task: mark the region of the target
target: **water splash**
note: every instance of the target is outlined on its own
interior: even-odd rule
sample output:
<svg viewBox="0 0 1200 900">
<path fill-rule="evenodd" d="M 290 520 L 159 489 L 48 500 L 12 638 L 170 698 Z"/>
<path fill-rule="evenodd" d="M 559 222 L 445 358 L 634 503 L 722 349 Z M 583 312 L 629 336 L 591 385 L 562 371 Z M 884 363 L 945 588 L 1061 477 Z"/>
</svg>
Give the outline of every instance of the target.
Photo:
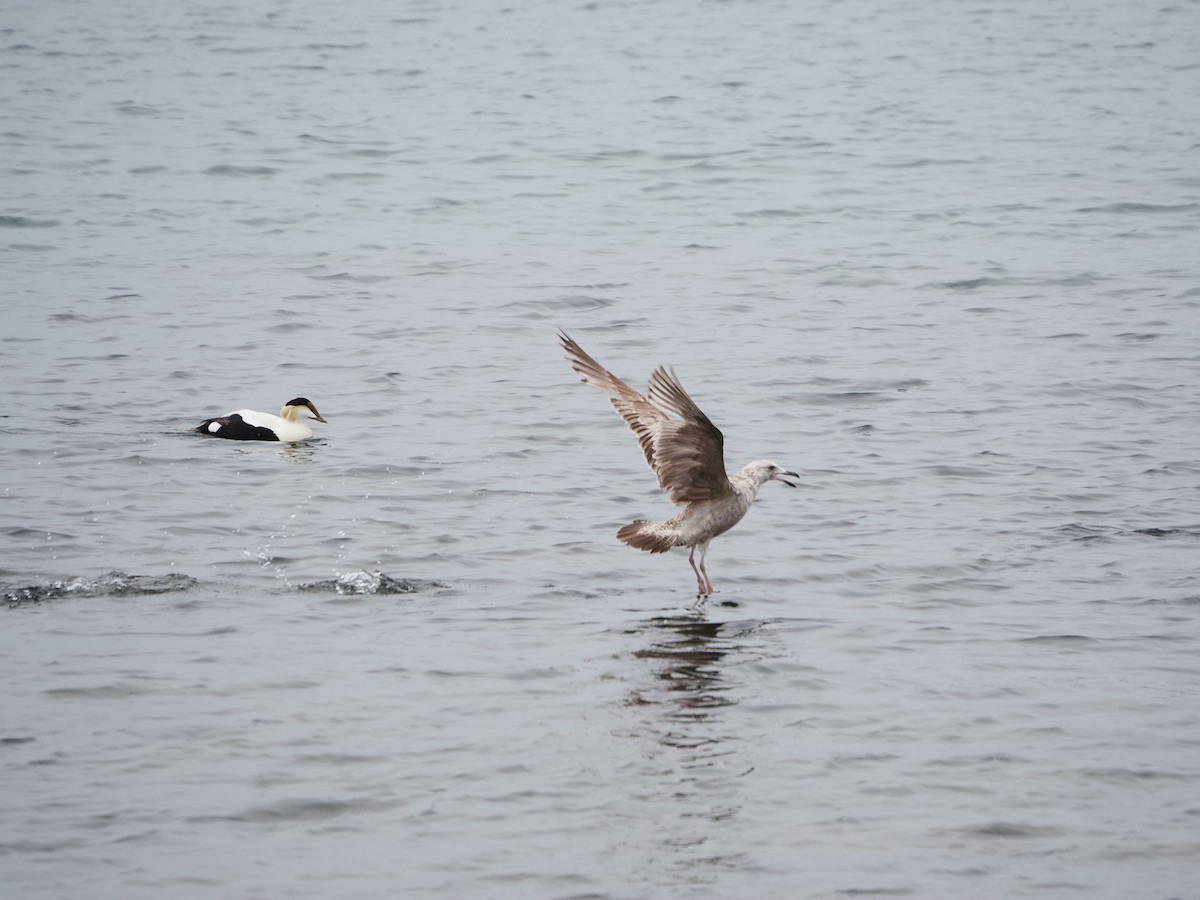
<svg viewBox="0 0 1200 900">
<path fill-rule="evenodd" d="M 378 571 L 368 572 L 362 569 L 340 574 L 336 578 L 299 585 L 298 590 L 318 593 L 331 592 L 341 596 L 360 595 L 382 595 L 411 594 L 432 589 L 446 589 L 447 585 L 434 581 L 422 581 L 410 579 L 397 579 Z"/>
<path fill-rule="evenodd" d="M 158 576 L 134 575 L 117 571 L 113 571 L 95 578 L 77 577 L 15 588 L 4 592 L 2 596 L 4 604 L 10 608 L 68 597 L 116 597 L 149 596 L 186 591 L 198 586 L 200 582 L 193 577 L 177 573 Z"/>
</svg>

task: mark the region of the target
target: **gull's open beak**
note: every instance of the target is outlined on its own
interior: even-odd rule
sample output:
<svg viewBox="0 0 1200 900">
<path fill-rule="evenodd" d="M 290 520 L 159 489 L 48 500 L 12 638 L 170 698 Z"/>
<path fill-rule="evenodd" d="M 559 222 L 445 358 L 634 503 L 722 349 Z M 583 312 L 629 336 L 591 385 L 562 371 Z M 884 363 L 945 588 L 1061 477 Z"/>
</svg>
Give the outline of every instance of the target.
<svg viewBox="0 0 1200 900">
<path fill-rule="evenodd" d="M 315 419 L 320 422 L 328 424 L 327 420 L 321 416 L 314 405 L 310 401 L 307 405 L 308 409 L 311 411 Z"/>
<path fill-rule="evenodd" d="M 785 476 L 796 478 L 800 477 L 797 473 L 788 471 L 773 474 L 773 479 L 778 480 L 790 487 L 796 488 L 799 485 L 786 480 Z"/>
</svg>

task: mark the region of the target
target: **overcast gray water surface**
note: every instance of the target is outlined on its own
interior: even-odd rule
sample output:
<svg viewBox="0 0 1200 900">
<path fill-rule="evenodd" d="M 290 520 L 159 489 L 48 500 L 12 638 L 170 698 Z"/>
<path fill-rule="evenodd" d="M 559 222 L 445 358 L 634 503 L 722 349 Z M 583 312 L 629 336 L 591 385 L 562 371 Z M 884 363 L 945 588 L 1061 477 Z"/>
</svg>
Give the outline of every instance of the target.
<svg viewBox="0 0 1200 900">
<path fill-rule="evenodd" d="M 0 589 L 0 878 L 9 897 L 833 898 L 846 896 L 1167 898 L 1200 896 L 1200 462 L 1200 2 L 700 2 L 101 3 L 13 0 L 0 19 L 0 383 Z M 558 326 L 635 386 L 668 363 L 725 434 L 730 468 L 764 456 L 802 473 L 799 490 L 767 484 L 754 511 L 707 556 L 719 594 L 699 609 L 685 553 L 639 555 L 612 538 L 627 520 L 671 514 L 627 429 L 600 395 L 578 384 L 554 339 Z M 200 419 L 244 406 L 272 411 L 299 393 L 330 420 L 304 445 L 235 444 L 188 433 Z"/>
</svg>

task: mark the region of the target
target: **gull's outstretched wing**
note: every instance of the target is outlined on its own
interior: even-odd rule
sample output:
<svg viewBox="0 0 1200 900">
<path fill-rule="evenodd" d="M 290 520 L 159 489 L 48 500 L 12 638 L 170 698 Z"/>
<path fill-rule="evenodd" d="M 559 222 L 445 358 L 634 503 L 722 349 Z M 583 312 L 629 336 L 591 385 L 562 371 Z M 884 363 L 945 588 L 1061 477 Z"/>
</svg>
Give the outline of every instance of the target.
<svg viewBox="0 0 1200 900">
<path fill-rule="evenodd" d="M 575 371 L 580 374 L 585 383 L 607 394 L 612 404 L 637 437 L 648 464 L 658 477 L 660 487 L 669 491 L 672 502 L 678 504 L 711 499 L 727 494 L 731 489 L 723 460 L 723 435 L 689 396 L 673 372 L 660 367 L 652 374 L 647 398 L 593 360 L 573 339 L 560 331 L 559 336 Z"/>
</svg>

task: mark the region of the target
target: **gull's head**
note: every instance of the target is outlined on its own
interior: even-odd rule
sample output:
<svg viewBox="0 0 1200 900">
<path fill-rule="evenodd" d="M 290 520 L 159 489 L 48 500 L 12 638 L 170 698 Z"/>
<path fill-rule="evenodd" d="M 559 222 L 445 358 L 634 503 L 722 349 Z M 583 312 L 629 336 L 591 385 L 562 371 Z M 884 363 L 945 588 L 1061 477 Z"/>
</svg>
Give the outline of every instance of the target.
<svg viewBox="0 0 1200 900">
<path fill-rule="evenodd" d="M 289 401 L 282 409 L 280 414 L 281 418 L 290 421 L 295 421 L 299 418 L 310 418 L 322 423 L 327 423 L 327 420 L 322 417 L 311 401 L 306 398 L 300 397 Z"/>
<path fill-rule="evenodd" d="M 798 473 L 786 470 L 772 461 L 766 460 L 759 460 L 750 463 L 743 468 L 742 474 L 749 477 L 755 484 L 761 485 L 771 480 L 777 480 L 791 487 L 798 486 L 787 478 L 799 478 Z"/>
</svg>

